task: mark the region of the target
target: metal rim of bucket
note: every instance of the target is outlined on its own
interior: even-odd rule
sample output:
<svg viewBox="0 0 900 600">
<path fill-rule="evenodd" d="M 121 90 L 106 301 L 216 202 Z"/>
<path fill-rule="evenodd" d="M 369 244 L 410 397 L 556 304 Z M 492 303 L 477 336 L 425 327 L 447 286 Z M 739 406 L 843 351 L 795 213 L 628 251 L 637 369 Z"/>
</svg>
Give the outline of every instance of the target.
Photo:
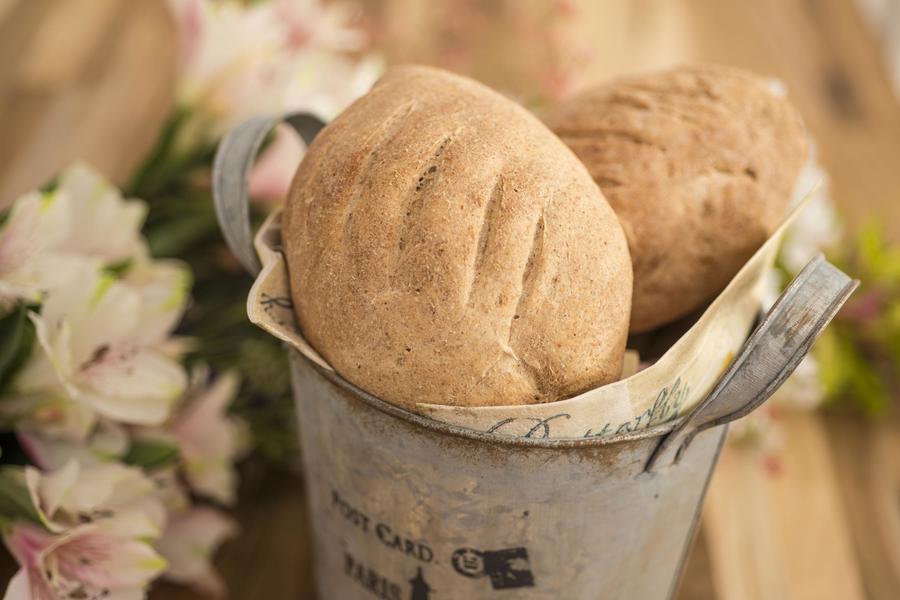
<svg viewBox="0 0 900 600">
<path fill-rule="evenodd" d="M 515 437 L 448 424 L 407 410 L 370 394 L 333 371 L 326 370 L 292 349 L 292 356 L 309 362 L 320 375 L 356 399 L 384 413 L 426 429 L 491 444 L 523 447 L 562 448 L 588 447 L 662 437 L 648 464 L 648 471 L 668 450 L 674 463 L 696 433 L 711 426 L 724 424 L 746 414 L 766 401 L 799 364 L 821 332 L 859 284 L 819 256 L 811 261 L 784 292 L 750 335 L 742 348 L 707 396 L 684 415 L 664 423 L 637 431 L 603 437 L 566 438 Z M 256 275 L 261 267 L 253 247 L 250 223 L 248 190 L 251 170 L 260 147 L 273 128 L 282 122 L 291 125 L 308 147 L 325 126 L 324 122 L 309 113 L 299 112 L 276 117 L 260 116 L 246 121 L 228 133 L 218 147 L 213 165 L 213 194 L 218 221 L 228 246 L 251 275 Z M 769 361 L 759 359 L 761 352 L 771 356 Z"/>
</svg>

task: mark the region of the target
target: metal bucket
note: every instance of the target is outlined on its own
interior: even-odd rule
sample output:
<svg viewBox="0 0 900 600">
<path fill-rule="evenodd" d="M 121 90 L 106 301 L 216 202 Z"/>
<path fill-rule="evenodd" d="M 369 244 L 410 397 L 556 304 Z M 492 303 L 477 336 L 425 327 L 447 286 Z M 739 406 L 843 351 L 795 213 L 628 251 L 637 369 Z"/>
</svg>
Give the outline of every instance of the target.
<svg viewBox="0 0 900 600">
<path fill-rule="evenodd" d="M 547 439 L 539 422 L 527 437 L 510 437 L 441 423 L 384 402 L 292 350 L 291 364 L 315 552 L 317 589 L 321 599 L 410 600 L 450 598 L 585 599 L 659 600 L 672 597 L 698 520 L 702 500 L 725 436 L 727 423 L 755 409 L 787 378 L 857 284 L 819 256 L 799 275 L 759 325 L 708 396 L 679 420 L 636 433 L 605 438 Z M 216 202 L 226 239 L 246 268 L 255 273 L 260 267 L 251 245 L 245 192 L 251 163 L 266 133 L 281 119 L 259 118 L 243 124 L 223 141 L 216 159 L 214 178 Z M 303 114 L 286 118 L 309 144 L 322 124 Z"/>
</svg>

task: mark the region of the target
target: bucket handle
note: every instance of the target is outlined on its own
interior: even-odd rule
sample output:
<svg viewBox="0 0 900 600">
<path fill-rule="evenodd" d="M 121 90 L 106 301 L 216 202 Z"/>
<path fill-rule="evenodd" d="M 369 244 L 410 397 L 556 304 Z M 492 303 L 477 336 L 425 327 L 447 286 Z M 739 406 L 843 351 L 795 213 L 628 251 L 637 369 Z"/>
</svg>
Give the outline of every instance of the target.
<svg viewBox="0 0 900 600">
<path fill-rule="evenodd" d="M 646 471 L 650 472 L 678 462 L 686 449 L 696 435 L 703 430 L 730 422 L 746 415 L 765 402 L 793 372 L 821 333 L 859 284 L 819 255 L 809 262 L 783 293 L 765 316 L 706 398 L 693 409 L 680 424 L 663 438 L 647 462 Z"/>
<path fill-rule="evenodd" d="M 229 248 L 248 272 L 255 276 L 262 268 L 253 246 L 253 236 L 250 223 L 248 194 L 251 169 L 263 142 L 275 126 L 283 122 L 289 124 L 300 136 L 308 147 L 326 123 L 310 113 L 296 112 L 278 117 L 262 116 L 251 118 L 233 129 L 223 138 L 216 151 L 212 177 L 214 204 L 219 225 Z"/>
</svg>

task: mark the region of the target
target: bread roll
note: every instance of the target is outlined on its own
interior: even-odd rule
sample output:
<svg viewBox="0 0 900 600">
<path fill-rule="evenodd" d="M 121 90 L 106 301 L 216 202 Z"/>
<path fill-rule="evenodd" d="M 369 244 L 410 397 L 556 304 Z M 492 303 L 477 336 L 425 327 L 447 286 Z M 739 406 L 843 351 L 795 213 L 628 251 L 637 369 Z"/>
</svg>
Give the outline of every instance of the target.
<svg viewBox="0 0 900 600">
<path fill-rule="evenodd" d="M 464 406 L 509 405 L 552 401 L 616 379 L 621 370 L 628 325 L 632 282 L 627 243 L 616 217 L 579 160 L 546 127 L 524 109 L 476 82 L 428 67 L 400 67 L 387 72 L 370 91 L 325 128 L 311 146 L 296 175 L 285 211 L 282 233 L 296 315 L 305 337 L 344 378 L 387 401 L 409 407 L 421 402 Z"/>
<path fill-rule="evenodd" d="M 737 69 L 715 66 L 688 66 L 657 74 L 627 79 L 589 89 L 549 111 L 544 120 L 580 158 L 618 215 L 628 238 L 634 267 L 632 332 L 648 331 L 687 314 L 714 297 L 771 234 L 784 217 L 796 180 L 807 158 L 807 136 L 799 114 L 771 81 Z"/>
</svg>

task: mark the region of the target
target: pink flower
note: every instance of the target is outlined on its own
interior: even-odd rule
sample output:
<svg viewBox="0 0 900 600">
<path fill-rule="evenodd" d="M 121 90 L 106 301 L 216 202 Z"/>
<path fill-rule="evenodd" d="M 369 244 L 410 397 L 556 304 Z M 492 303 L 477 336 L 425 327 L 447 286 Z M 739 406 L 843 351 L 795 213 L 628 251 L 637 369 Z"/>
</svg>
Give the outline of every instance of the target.
<svg viewBox="0 0 900 600">
<path fill-rule="evenodd" d="M 298 136 L 287 126 L 282 125 L 277 128 L 274 141 L 263 153 L 253 169 L 251 176 L 249 193 L 251 198 L 275 204 L 281 204 L 286 198 L 296 169 L 304 153 L 304 147 Z"/>
<path fill-rule="evenodd" d="M 52 535 L 33 525 L 17 524 L 12 527 L 5 537 L 6 544 L 21 568 L 11 581 L 6 591 L 5 600 L 55 600 L 63 598 L 103 598 L 111 600 L 139 599 L 144 597 L 143 588 L 166 568 L 166 562 L 148 544 L 116 535 L 100 529 L 94 524 L 82 525 L 60 535 Z"/>
<path fill-rule="evenodd" d="M 294 51 L 313 46 L 339 51 L 355 51 L 360 49 L 366 41 L 363 32 L 348 25 L 354 20 L 353 9 L 348 5 L 322 2 L 318 0 L 276 0 L 270 5 L 279 22 L 286 28 L 287 46 Z"/>
<path fill-rule="evenodd" d="M 247 433 L 243 422 L 228 415 L 228 409 L 238 390 L 239 381 L 235 373 L 224 373 L 210 386 L 188 400 L 173 420 L 170 431 L 179 444 L 187 481 L 195 492 L 226 504 L 231 504 L 235 501 L 237 479 L 234 464 L 246 447 Z"/>
<path fill-rule="evenodd" d="M 207 2 L 203 0 L 169 0 L 170 9 L 180 25 L 180 45 L 183 62 L 187 63 L 194 59 L 202 41 L 205 29 L 207 16 Z"/>
<path fill-rule="evenodd" d="M 556 0 L 555 4 L 556 8 L 563 17 L 568 18 L 572 18 L 578 16 L 581 11 L 579 6 L 572 0 Z"/>
<path fill-rule="evenodd" d="M 886 293 L 879 289 L 870 289 L 857 294 L 849 300 L 839 313 L 839 317 L 843 320 L 862 325 L 873 323 L 879 318 L 884 311 L 885 307 L 888 302 Z"/>
<path fill-rule="evenodd" d="M 219 545 L 236 533 L 237 527 L 233 521 L 214 509 L 203 507 L 191 509 L 174 517 L 156 546 L 169 565 L 164 577 L 176 582 L 191 585 L 203 593 L 219 596 L 224 594 L 224 585 L 212 566 L 211 559 Z"/>
</svg>

